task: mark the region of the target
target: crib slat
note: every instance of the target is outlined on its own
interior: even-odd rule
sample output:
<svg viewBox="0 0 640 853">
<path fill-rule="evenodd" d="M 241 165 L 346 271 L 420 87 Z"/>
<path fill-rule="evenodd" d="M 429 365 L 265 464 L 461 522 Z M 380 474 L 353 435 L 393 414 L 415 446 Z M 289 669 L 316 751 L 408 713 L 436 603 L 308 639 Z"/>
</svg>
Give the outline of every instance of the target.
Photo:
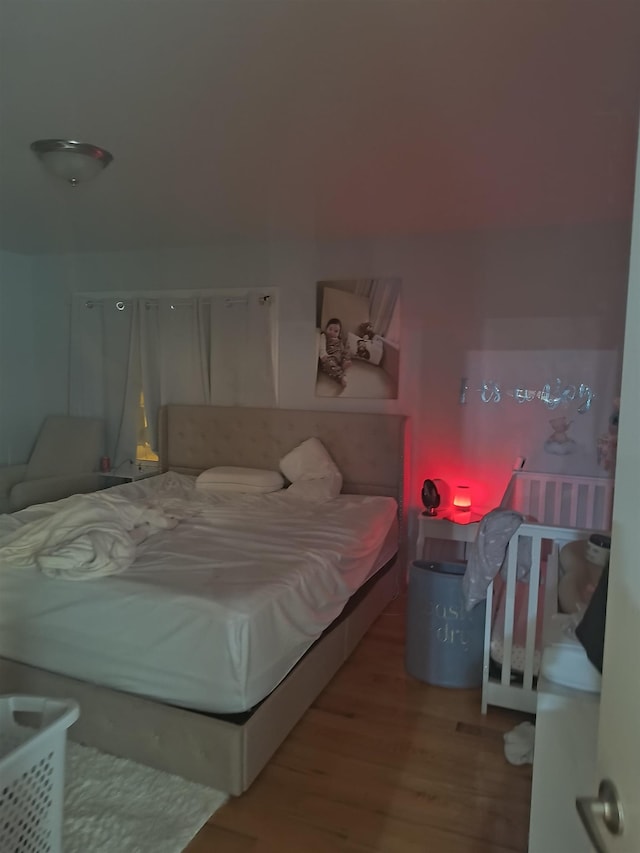
<svg viewBox="0 0 640 853">
<path fill-rule="evenodd" d="M 514 621 L 517 563 L 519 534 L 517 531 L 510 540 L 507 551 L 507 578 L 505 596 L 504 621 L 503 648 L 503 655 L 501 681 L 502 685 L 509 685 L 511 677 Z"/>
<path fill-rule="evenodd" d="M 562 482 L 557 480 L 552 484 L 553 496 L 553 510 L 552 523 L 557 526 L 560 526 L 561 510 L 562 486 Z"/>
<path fill-rule="evenodd" d="M 544 520 L 546 495 L 545 490 L 545 482 L 539 478 L 536 478 L 535 483 L 535 492 L 534 509 L 532 513 L 533 518 L 540 522 Z"/>
<path fill-rule="evenodd" d="M 513 508 L 520 510 L 521 506 L 523 511 L 531 513 L 533 512 L 532 502 L 531 481 L 528 477 L 523 479 L 515 481 L 522 483 L 521 493 L 523 493 L 517 497 L 521 498 L 521 502 L 515 504 Z"/>
<path fill-rule="evenodd" d="M 524 689 L 531 689 L 533 685 L 533 674 L 536 645 L 537 612 L 538 608 L 541 567 L 541 536 L 537 533 L 531 537 L 532 551 L 528 590 L 527 625 L 525 647 L 525 661 L 523 683 Z"/>
<path fill-rule="evenodd" d="M 538 491 L 538 502 L 536 507 L 536 511 L 534 515 L 535 520 L 539 523 L 546 523 L 548 514 L 547 509 L 547 505 L 549 501 L 549 495 L 547 487 L 547 483 L 543 478 L 539 477 L 536 479 Z"/>
<path fill-rule="evenodd" d="M 595 505 L 596 487 L 594 483 L 589 483 L 587 487 L 586 517 L 584 526 L 587 527 L 597 526 L 595 523 Z"/>
<path fill-rule="evenodd" d="M 483 677 L 482 698 L 481 713 L 487 714 L 489 687 L 490 652 L 492 621 L 493 599 L 493 583 L 491 583 L 487 590 L 485 610 L 484 652 L 483 661 Z"/>
<path fill-rule="evenodd" d="M 570 498 L 569 519 L 569 527 L 577 527 L 578 507 L 578 501 L 580 488 L 578 484 L 573 484 L 569 484 L 570 489 L 569 494 Z"/>
<path fill-rule="evenodd" d="M 543 637 L 543 644 L 549 635 L 551 621 L 558 611 L 559 551 L 562 543 L 554 541 L 552 545 L 552 549 L 547 559 L 546 566 L 545 591 L 544 598 Z"/>
<path fill-rule="evenodd" d="M 593 526 L 605 530 L 610 529 L 611 523 L 613 488 L 611 481 L 598 487 L 598 493 L 601 493 L 602 497 L 601 503 L 597 507 L 599 521 L 596 526 L 595 519 Z"/>
</svg>

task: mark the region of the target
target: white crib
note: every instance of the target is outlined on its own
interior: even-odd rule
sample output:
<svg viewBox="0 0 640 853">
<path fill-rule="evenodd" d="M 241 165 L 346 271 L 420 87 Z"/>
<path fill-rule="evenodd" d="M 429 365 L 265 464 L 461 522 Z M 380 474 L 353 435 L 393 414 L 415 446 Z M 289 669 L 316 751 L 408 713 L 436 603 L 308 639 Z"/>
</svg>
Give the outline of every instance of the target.
<svg viewBox="0 0 640 853">
<path fill-rule="evenodd" d="M 536 630 L 542 630 L 542 638 L 548 632 L 549 620 L 557 611 L 559 551 L 565 543 L 578 539 L 585 539 L 595 531 L 605 532 L 610 529 L 613 483 L 611 479 L 543 474 L 515 470 L 500 506 L 516 510 L 525 516 L 535 518 L 536 522 L 522 524 L 508 543 L 506 562 L 506 582 L 502 591 L 504 598 L 504 627 L 500 624 L 497 637 L 494 622 L 494 583 L 489 587 L 486 603 L 482 711 L 486 713 L 488 705 L 496 705 L 531 713 L 536 711 L 536 678 L 539 664 L 541 641 L 536 650 Z M 531 569 L 528 584 L 517 583 L 518 544 L 521 537 L 531 537 Z M 527 615 L 523 642 L 522 634 L 515 643 L 516 589 L 525 595 L 525 600 L 520 599 L 519 615 Z M 492 659 L 498 665 L 499 675 L 492 674 Z"/>
</svg>

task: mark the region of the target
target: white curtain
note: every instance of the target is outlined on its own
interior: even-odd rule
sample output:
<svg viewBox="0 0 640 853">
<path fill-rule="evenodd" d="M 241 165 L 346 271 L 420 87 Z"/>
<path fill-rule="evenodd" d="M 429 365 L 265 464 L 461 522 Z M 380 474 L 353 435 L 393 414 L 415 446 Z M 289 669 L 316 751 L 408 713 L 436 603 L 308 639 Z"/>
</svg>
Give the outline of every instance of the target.
<svg viewBox="0 0 640 853">
<path fill-rule="evenodd" d="M 370 319 L 374 329 L 383 337 L 387 335 L 391 324 L 398 297 L 398 284 L 385 279 L 373 279 L 371 282 L 370 295 Z"/>
<path fill-rule="evenodd" d="M 269 407 L 275 405 L 275 385 L 272 343 L 272 299 L 251 294 L 244 296 L 214 296 L 207 302 L 210 336 L 210 373 L 211 403 L 218 405 L 239 405 Z"/>
<path fill-rule="evenodd" d="M 154 450 L 158 450 L 157 431 L 158 413 L 161 406 L 168 403 L 189 404 L 206 404 L 211 402 L 208 360 L 208 332 L 203 314 L 202 300 L 197 298 L 186 300 L 166 298 L 139 300 L 140 334 L 140 346 L 142 373 L 142 386 L 149 429 L 150 442 Z"/>
<path fill-rule="evenodd" d="M 394 314 L 399 294 L 399 280 L 381 278 L 379 279 L 362 279 L 354 281 L 353 290 L 357 295 L 364 296 L 369 299 L 369 319 L 375 331 L 383 337 L 387 336 Z"/>
<path fill-rule="evenodd" d="M 71 414 L 101 418 L 105 424 L 107 452 L 114 466 L 128 459 L 136 459 L 136 416 L 139 404 L 140 370 L 137 342 L 137 306 L 130 302 L 75 300 L 73 307 L 70 352 L 69 410 Z"/>
<path fill-rule="evenodd" d="M 160 406 L 170 403 L 262 406 L 269 407 L 276 404 L 276 390 L 273 349 L 273 296 L 244 291 L 232 296 L 212 293 L 191 298 L 157 294 L 117 302 L 118 298 L 74 301 L 70 355 L 70 409 L 71 413 L 104 418 L 107 430 L 108 450 L 113 466 L 136 457 L 138 419 L 140 414 L 140 394 L 143 390 L 151 444 L 157 452 L 157 423 Z"/>
</svg>

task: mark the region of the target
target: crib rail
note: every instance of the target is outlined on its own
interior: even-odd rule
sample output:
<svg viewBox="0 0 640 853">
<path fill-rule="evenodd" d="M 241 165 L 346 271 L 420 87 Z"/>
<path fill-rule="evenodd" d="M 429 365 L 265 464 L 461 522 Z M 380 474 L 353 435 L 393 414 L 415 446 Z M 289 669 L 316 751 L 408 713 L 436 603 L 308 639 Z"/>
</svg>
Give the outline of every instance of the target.
<svg viewBox="0 0 640 853">
<path fill-rule="evenodd" d="M 543 607 L 541 632 L 544 637 L 550 619 L 557 611 L 558 557 L 560 549 L 567 542 L 587 538 L 591 531 L 536 524 L 522 524 L 508 544 L 505 563 L 504 614 L 504 626 L 497 638 L 494 629 L 494 583 L 489 587 L 486 604 L 483 676 L 482 712 L 486 713 L 488 705 L 497 705 L 531 713 L 536 711 L 536 635 L 539 624 L 538 607 Z M 531 560 L 527 583 L 522 585 L 526 593 L 526 630 L 524 644 L 524 667 L 516 666 L 514 659 L 514 648 L 518 559 L 523 539 L 530 541 Z M 491 650 L 497 639 L 503 651 L 499 678 L 491 675 Z M 519 674 L 516 682 L 512 679 L 515 671 Z"/>
<path fill-rule="evenodd" d="M 609 478 L 557 475 L 524 471 L 515 471 L 510 481 L 501 503 L 501 507 L 514 509 L 542 524 L 576 528 L 606 530 L 610 528 L 613 497 L 613 480 Z"/>
<path fill-rule="evenodd" d="M 501 575 L 504 621 L 503 627 L 496 631 L 496 582 L 489 587 L 486 603 L 482 713 L 491 704 L 531 713 L 536 711 L 536 670 L 542 644 L 550 619 L 557 611 L 557 597 L 560 548 L 568 542 L 587 538 L 594 530 L 609 531 L 613 498 L 613 480 L 602 478 L 555 475 L 517 470 L 513 475 L 501 503 L 502 508 L 514 509 L 524 515 L 528 522 L 521 525 L 509 542 Z M 516 601 L 518 589 L 526 597 L 526 627 L 522 646 L 522 631 L 517 632 L 520 645 L 516 646 Z M 528 584 L 518 583 L 518 555 L 530 551 Z M 501 660 L 497 668 L 499 675 L 491 673 L 492 643 L 501 649 Z"/>
</svg>

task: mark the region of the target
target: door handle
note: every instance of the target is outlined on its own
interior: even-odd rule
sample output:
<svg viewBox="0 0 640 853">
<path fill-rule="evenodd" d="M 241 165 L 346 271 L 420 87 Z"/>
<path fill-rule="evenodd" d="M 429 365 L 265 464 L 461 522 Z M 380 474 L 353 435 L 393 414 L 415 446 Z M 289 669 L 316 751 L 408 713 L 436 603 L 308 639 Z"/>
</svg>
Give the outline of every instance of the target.
<svg viewBox="0 0 640 853">
<path fill-rule="evenodd" d="M 601 823 L 611 835 L 621 835 L 624 830 L 624 826 L 622 805 L 615 785 L 609 779 L 603 779 L 599 786 L 598 797 L 576 797 L 576 807 L 583 825 L 594 848 L 599 853 L 607 853 L 607 845 L 601 831 Z"/>
</svg>

